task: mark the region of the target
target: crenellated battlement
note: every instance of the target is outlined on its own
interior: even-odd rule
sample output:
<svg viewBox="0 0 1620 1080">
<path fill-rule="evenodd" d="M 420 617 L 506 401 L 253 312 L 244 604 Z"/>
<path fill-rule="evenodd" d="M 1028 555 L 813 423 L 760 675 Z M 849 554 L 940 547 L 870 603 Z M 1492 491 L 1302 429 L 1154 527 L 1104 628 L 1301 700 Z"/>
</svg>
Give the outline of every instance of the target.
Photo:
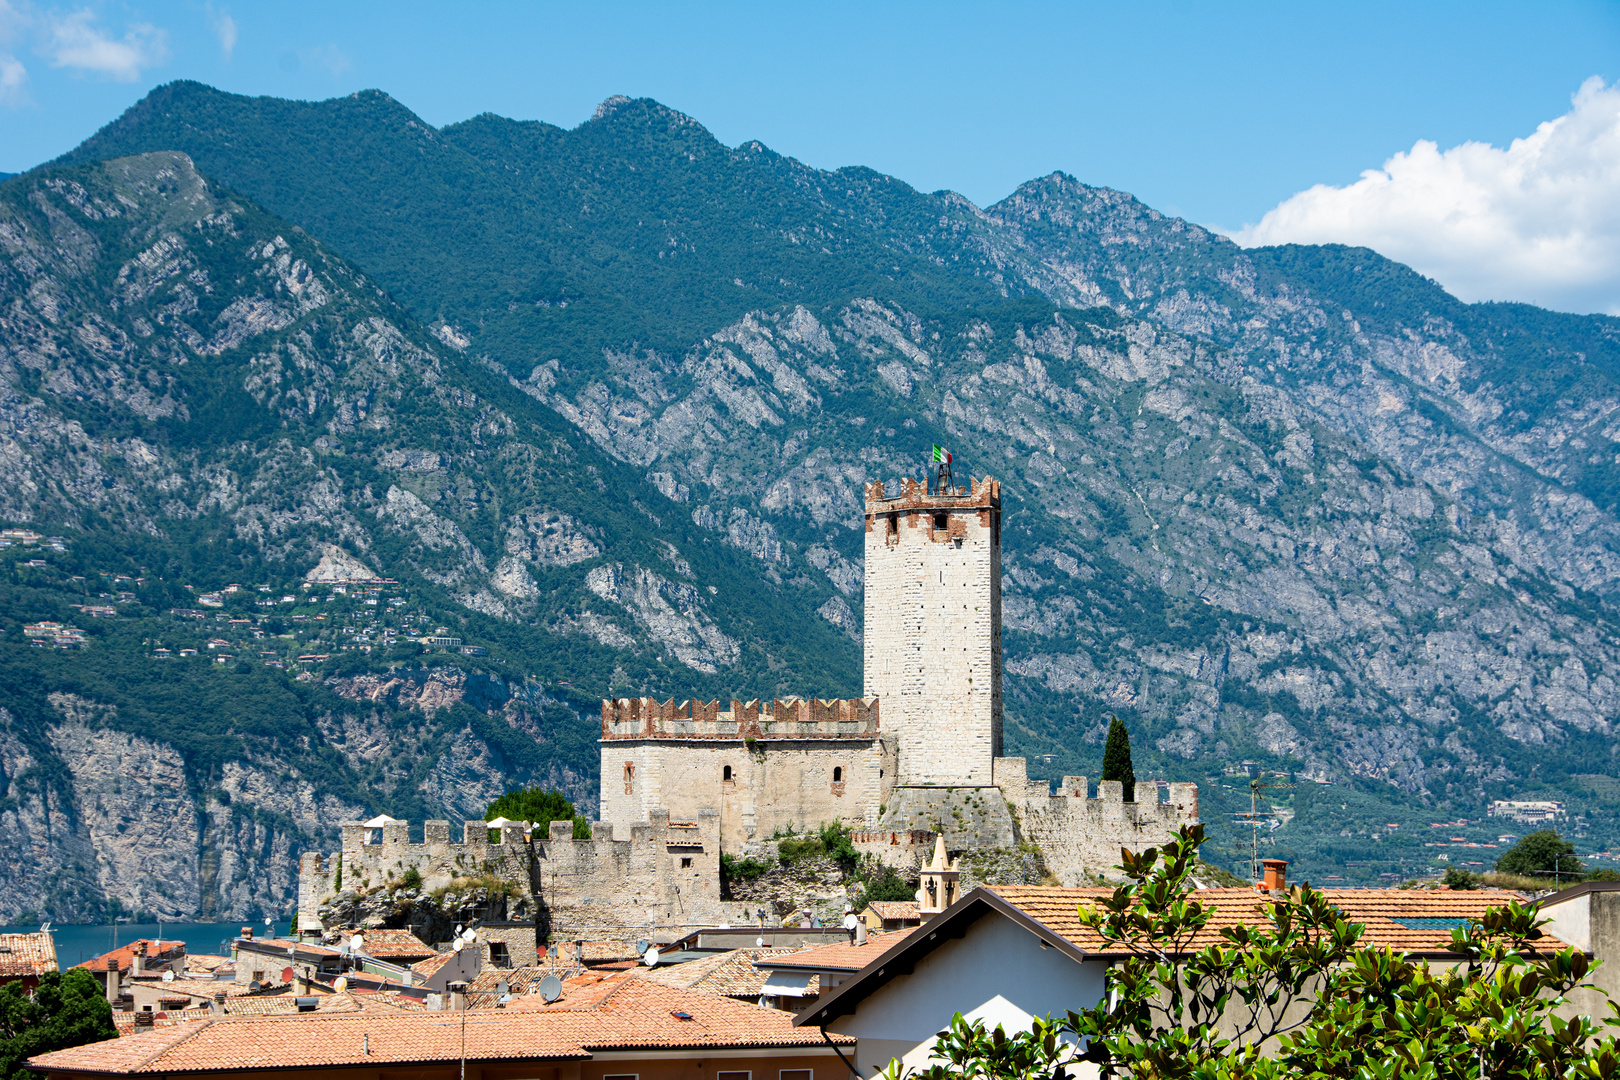
<svg viewBox="0 0 1620 1080">
<path fill-rule="evenodd" d="M 877 699 L 781 699 L 770 702 L 732 700 L 730 710 L 721 710 L 719 701 L 659 701 L 651 697 L 602 701 L 602 740 L 787 740 L 824 739 L 872 740 L 879 737 L 879 705 Z"/>
<path fill-rule="evenodd" d="M 874 481 L 865 485 L 865 509 L 868 516 L 878 513 L 887 513 L 899 510 L 940 510 L 993 508 L 999 512 L 1001 503 L 1000 482 L 992 478 L 969 478 L 969 485 L 966 489 L 958 487 L 942 492 L 931 492 L 926 482 L 912 477 L 901 477 L 899 495 L 888 495 L 884 481 Z"/>
</svg>

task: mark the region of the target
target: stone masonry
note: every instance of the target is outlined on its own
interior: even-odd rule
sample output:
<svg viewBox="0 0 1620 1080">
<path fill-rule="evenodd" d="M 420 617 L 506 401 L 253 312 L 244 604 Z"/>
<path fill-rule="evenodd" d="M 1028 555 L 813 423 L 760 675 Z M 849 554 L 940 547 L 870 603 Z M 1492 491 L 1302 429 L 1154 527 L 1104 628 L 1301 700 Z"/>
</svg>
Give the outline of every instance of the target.
<svg viewBox="0 0 1620 1080">
<path fill-rule="evenodd" d="M 1090 798 L 1087 777 L 1066 776 L 1054 795 L 1047 781 L 1028 781 L 1025 758 L 998 758 L 994 763 L 995 781 L 1018 817 L 1022 838 L 1040 847 L 1046 867 L 1064 887 L 1089 884 L 1088 875 L 1106 871 L 1118 863 L 1122 847 L 1137 853 L 1162 843 L 1184 825 L 1196 824 L 1199 819 L 1198 791 L 1196 783 L 1167 784 L 1168 801 L 1160 801 L 1160 787 L 1139 782 L 1135 788 L 1136 802 L 1125 802 L 1121 781 L 1099 781 L 1097 798 Z"/>
<path fill-rule="evenodd" d="M 992 760 L 1000 755 L 1002 737 L 1000 547 L 1001 488 L 995 479 L 970 479 L 970 488 L 931 492 L 922 482 L 904 477 L 898 497 L 887 496 L 882 481 L 867 485 L 865 511 L 865 694 L 881 700 L 887 731 L 900 744 L 899 768 L 902 784 L 923 786 L 990 786 Z"/>
<path fill-rule="evenodd" d="M 803 832 L 833 820 L 864 829 L 874 825 L 895 776 L 893 741 L 880 736 L 878 702 L 871 700 L 781 700 L 769 703 L 732 701 L 730 711 L 721 711 L 719 702 L 659 702 L 653 699 L 624 699 L 602 702 L 601 816 L 622 836 L 659 807 L 678 818 L 693 818 L 706 812 L 718 814 L 721 849 L 739 854 L 780 831 Z"/>
</svg>

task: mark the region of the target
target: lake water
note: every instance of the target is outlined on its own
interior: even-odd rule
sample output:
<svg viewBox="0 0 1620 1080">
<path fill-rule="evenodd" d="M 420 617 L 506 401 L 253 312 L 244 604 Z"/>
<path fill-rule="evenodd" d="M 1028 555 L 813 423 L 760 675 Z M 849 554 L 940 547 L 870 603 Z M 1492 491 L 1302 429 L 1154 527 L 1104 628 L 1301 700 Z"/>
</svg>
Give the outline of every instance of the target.
<svg viewBox="0 0 1620 1080">
<path fill-rule="evenodd" d="M 116 947 L 141 938 L 156 940 L 160 938 L 160 925 L 155 923 L 120 923 L 115 925 L 52 925 L 59 966 L 64 970 Z M 229 954 L 228 942 L 239 934 L 249 920 L 226 923 L 161 923 L 161 940 L 184 940 L 188 954 Z M 36 923 L 20 926 L 0 927 L 0 933 L 29 933 L 39 931 L 40 925 Z M 284 920 L 271 926 L 271 936 L 283 936 L 291 933 L 290 923 Z M 256 936 L 267 936 L 261 920 L 252 922 Z"/>
</svg>

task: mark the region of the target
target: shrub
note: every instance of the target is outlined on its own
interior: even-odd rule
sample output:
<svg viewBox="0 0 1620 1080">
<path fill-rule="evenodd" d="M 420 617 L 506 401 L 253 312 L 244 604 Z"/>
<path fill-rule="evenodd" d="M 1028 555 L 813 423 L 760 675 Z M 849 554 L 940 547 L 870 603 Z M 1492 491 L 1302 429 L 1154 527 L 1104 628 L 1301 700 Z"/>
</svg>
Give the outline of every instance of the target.
<svg viewBox="0 0 1620 1080">
<path fill-rule="evenodd" d="M 736 856 L 728 853 L 722 853 L 720 857 L 720 868 L 722 881 L 754 881 L 769 871 L 771 865 L 768 861 L 751 857 L 740 859 Z"/>
<path fill-rule="evenodd" d="M 400 879 L 400 883 L 403 888 L 415 890 L 420 890 L 423 885 L 423 879 L 419 869 L 414 865 L 405 870 Z"/>
<path fill-rule="evenodd" d="M 899 874 L 894 868 L 881 864 L 871 864 L 862 878 L 863 891 L 855 906 L 857 911 L 863 910 L 873 901 L 906 901 L 915 899 L 916 887 Z"/>
<path fill-rule="evenodd" d="M 1477 889 L 1481 882 L 1481 876 L 1465 870 L 1459 867 L 1448 867 L 1440 882 L 1448 888 L 1468 890 Z"/>
<path fill-rule="evenodd" d="M 1497 860 L 1495 869 L 1504 873 L 1535 877 L 1569 876 L 1571 880 L 1576 880 L 1584 873 L 1584 866 L 1574 854 L 1574 846 L 1552 830 L 1539 830 L 1525 835 Z"/>
</svg>

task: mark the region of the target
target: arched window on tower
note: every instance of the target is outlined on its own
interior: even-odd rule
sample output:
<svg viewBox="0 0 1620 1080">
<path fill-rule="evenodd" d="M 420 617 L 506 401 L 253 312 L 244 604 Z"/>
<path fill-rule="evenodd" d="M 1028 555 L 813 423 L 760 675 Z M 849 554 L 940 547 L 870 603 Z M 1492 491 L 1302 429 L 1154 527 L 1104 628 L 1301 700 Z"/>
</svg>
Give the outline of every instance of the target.
<svg viewBox="0 0 1620 1080">
<path fill-rule="evenodd" d="M 841 766 L 834 766 L 832 773 L 832 779 L 834 783 L 842 782 L 843 778 L 843 771 Z"/>
<path fill-rule="evenodd" d="M 625 761 L 623 767 L 624 792 L 627 796 L 633 794 L 633 789 L 635 768 L 633 762 Z"/>
<path fill-rule="evenodd" d="M 723 782 L 731 782 L 733 779 L 733 770 L 731 765 L 724 765 L 722 772 L 722 778 Z"/>
</svg>

